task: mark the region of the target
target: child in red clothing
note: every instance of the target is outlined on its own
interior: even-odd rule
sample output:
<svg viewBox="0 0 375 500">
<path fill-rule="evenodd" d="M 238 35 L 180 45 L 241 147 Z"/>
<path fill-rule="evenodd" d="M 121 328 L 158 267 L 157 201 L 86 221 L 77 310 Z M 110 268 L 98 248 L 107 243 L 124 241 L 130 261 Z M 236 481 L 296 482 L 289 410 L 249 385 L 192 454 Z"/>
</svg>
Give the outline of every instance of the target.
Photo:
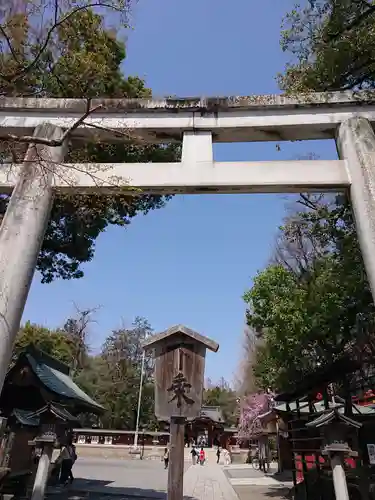
<svg viewBox="0 0 375 500">
<path fill-rule="evenodd" d="M 205 459 L 205 452 L 203 448 L 204 447 L 202 447 L 199 453 L 199 461 L 200 465 L 204 465 Z"/>
</svg>

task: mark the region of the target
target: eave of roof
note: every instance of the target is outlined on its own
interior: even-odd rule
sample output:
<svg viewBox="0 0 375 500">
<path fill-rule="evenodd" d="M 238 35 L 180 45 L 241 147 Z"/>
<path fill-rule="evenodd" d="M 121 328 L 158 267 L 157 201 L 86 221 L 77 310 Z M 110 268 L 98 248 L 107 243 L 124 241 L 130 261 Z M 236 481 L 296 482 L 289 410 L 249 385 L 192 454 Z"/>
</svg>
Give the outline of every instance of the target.
<svg viewBox="0 0 375 500">
<path fill-rule="evenodd" d="M 38 362 L 32 354 L 26 354 L 26 357 L 31 368 L 41 383 L 50 391 L 61 397 L 70 399 L 75 401 L 92 412 L 100 412 L 104 411 L 104 407 L 97 403 L 80 388 L 70 377 L 70 376 L 52 367 L 45 363 Z"/>
<path fill-rule="evenodd" d="M 78 419 L 74 416 L 65 408 L 63 406 L 56 403 L 49 403 L 37 411 L 33 412 L 17 408 L 13 410 L 11 415 L 14 416 L 21 425 L 36 427 L 40 425 L 40 417 L 46 413 L 50 413 L 56 417 L 56 418 L 65 422 L 78 423 Z"/>
<path fill-rule="evenodd" d="M 14 408 L 10 416 L 14 416 L 18 422 L 22 425 L 32 427 L 38 427 L 39 425 L 39 417 L 33 416 L 32 417 L 30 411 L 25 410 L 17 408 Z"/>
<path fill-rule="evenodd" d="M 143 344 L 144 349 L 151 349 L 155 344 L 160 342 L 173 335 L 182 334 L 189 337 L 198 342 L 204 345 L 205 347 L 214 352 L 217 352 L 219 348 L 219 344 L 213 340 L 198 333 L 190 328 L 180 324 L 173 326 L 162 332 L 158 334 L 150 336 Z"/>
<path fill-rule="evenodd" d="M 8 380 L 12 378 L 12 374 L 16 372 L 22 364 L 26 362 L 40 383 L 44 386 L 46 390 L 55 394 L 60 398 L 72 401 L 75 405 L 78 412 L 89 412 L 99 414 L 106 410 L 104 407 L 96 402 L 81 389 L 69 376 L 69 367 L 63 363 L 39 350 L 34 345 L 30 344 L 19 356 L 16 362 L 6 375 Z"/>
<path fill-rule="evenodd" d="M 371 406 L 363 406 L 352 404 L 353 411 L 353 415 L 363 416 L 370 415 L 375 415 L 375 408 Z M 308 402 L 301 402 L 299 406 L 299 410 L 300 414 L 306 416 L 312 414 Z M 320 414 L 326 411 L 325 405 L 324 401 L 321 401 L 313 403 L 314 414 Z M 342 403 L 335 403 L 329 402 L 329 408 L 334 409 L 336 408 L 339 413 L 344 413 L 345 409 L 345 405 Z M 281 403 L 274 407 L 275 411 L 283 413 L 288 413 L 287 407 L 287 403 Z M 298 411 L 296 402 L 291 402 L 293 403 L 289 403 L 290 412 L 295 413 Z"/>
</svg>

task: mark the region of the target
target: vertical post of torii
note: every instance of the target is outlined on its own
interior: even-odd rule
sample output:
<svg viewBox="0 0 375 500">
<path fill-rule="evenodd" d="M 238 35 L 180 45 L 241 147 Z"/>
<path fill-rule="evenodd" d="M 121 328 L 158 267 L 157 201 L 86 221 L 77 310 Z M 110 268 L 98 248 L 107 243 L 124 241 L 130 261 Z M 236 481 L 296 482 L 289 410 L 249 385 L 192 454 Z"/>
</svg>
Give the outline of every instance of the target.
<svg viewBox="0 0 375 500">
<path fill-rule="evenodd" d="M 355 219 L 357 232 L 365 267 L 373 298 L 375 301 L 375 134 L 369 121 L 362 117 L 352 117 L 339 126 L 337 138 L 337 145 L 339 153 L 341 159 L 346 160 L 351 183 L 350 190 L 351 201 Z"/>
<path fill-rule="evenodd" d="M 44 145 L 30 144 L 26 154 L 20 175 L 12 194 L 0 228 L 0 393 L 7 372 L 16 335 L 19 329 L 21 319 L 36 266 L 37 260 L 42 244 L 50 215 L 53 199 L 53 185 L 55 165 L 60 163 L 64 160 L 65 145 L 54 147 Z M 64 131 L 48 122 L 36 127 L 33 136 L 53 140 L 61 140 Z"/>
</svg>

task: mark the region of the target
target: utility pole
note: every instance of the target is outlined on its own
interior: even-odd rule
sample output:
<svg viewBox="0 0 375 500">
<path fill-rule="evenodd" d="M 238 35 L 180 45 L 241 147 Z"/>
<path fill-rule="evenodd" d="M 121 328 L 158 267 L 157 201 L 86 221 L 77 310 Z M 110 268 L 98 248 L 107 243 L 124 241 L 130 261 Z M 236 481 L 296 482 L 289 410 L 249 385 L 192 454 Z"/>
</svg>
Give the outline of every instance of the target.
<svg viewBox="0 0 375 500">
<path fill-rule="evenodd" d="M 139 389 L 138 402 L 137 409 L 136 426 L 134 438 L 134 443 L 133 445 L 134 449 L 138 449 L 139 424 L 140 414 L 142 396 L 143 382 L 144 375 L 145 357 L 145 350 L 143 350 L 142 357 L 141 369 L 140 382 Z"/>
</svg>

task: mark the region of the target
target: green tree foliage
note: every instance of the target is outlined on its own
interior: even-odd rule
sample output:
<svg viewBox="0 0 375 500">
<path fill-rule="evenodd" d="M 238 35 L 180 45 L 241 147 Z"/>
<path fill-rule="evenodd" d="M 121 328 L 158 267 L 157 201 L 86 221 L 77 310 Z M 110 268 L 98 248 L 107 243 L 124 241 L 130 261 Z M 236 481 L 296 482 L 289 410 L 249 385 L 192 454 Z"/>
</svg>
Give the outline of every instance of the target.
<svg viewBox="0 0 375 500">
<path fill-rule="evenodd" d="M 125 46 L 116 36 L 116 30 L 107 28 L 103 12 L 112 10 L 111 18 L 121 18 L 125 22 L 130 3 L 126 0 L 106 2 L 54 2 L 55 12 L 47 0 L 15 3 L 10 11 L 0 11 L 0 96 L 76 98 L 123 98 L 150 97 L 151 92 L 140 78 L 131 76 L 125 77 L 122 72 L 122 65 L 126 56 Z M 38 268 L 42 275 L 42 282 L 49 282 L 56 278 L 70 279 L 83 277 L 81 264 L 93 260 L 96 238 L 110 225 L 126 227 L 137 214 L 163 207 L 169 197 L 146 195 L 129 196 L 125 191 L 114 195 L 96 194 L 92 195 L 76 194 L 69 197 L 60 195 L 56 197 L 50 221 L 38 261 Z M 154 162 L 179 161 L 180 146 L 139 143 L 129 138 L 123 141 L 119 140 L 115 144 L 105 145 L 96 140 L 88 144 L 73 144 L 68 160 L 80 162 Z M 26 144 L 2 141 L 2 156 L 7 160 L 20 161 L 25 151 Z M 39 26 L 33 26 L 40 12 L 44 12 L 43 23 Z M 8 200 L 4 196 L 0 201 L 0 212 L 4 213 Z"/>
<path fill-rule="evenodd" d="M 237 394 L 224 379 L 221 379 L 218 384 L 214 384 L 208 379 L 203 395 L 203 405 L 220 407 L 224 418 L 227 425 L 236 425 L 238 417 L 238 411 Z"/>
<path fill-rule="evenodd" d="M 96 369 L 90 371 L 93 378 L 89 380 L 89 371 L 86 375 L 87 378 L 83 385 L 92 387 L 91 395 L 108 410 L 101 419 L 102 427 L 135 430 L 142 363 L 143 350 L 141 346 L 146 337 L 154 332 L 145 318 L 137 317 L 129 328 L 123 328 L 113 331 L 107 338 L 103 345 L 101 354 L 92 361 Z M 153 359 L 148 353 L 145 357 L 140 419 L 140 425 L 147 424 L 148 428 L 154 428 L 157 424 L 154 413 Z"/>
<path fill-rule="evenodd" d="M 76 307 L 76 314 L 68 319 L 61 328 L 51 329 L 28 322 L 21 328 L 17 336 L 13 352 L 13 359 L 17 358 L 19 354 L 27 345 L 32 344 L 39 349 L 63 362 L 69 366 L 73 377 L 78 376 L 86 367 L 90 366 L 89 357 L 89 350 L 87 338 L 90 324 L 93 320 L 94 309 L 81 310 Z"/>
<path fill-rule="evenodd" d="M 255 373 L 260 384 L 263 388 L 285 389 L 320 364 L 332 361 L 355 339 L 358 312 L 370 317 L 374 311 L 372 297 L 364 270 L 351 211 L 347 200 L 340 197 L 302 196 L 299 200 L 303 209 L 290 216 L 280 230 L 275 261 L 255 278 L 253 287 L 245 293 L 244 299 L 248 306 L 247 320 L 250 327 L 261 333 L 263 343 L 258 349 Z"/>
<path fill-rule="evenodd" d="M 281 87 L 289 93 L 300 92 L 374 88 L 375 78 L 375 6 L 373 0 L 309 0 L 298 5 L 285 17 L 284 28 L 281 42 L 282 48 L 292 54 L 292 60 L 284 74 L 280 76 Z"/>
<path fill-rule="evenodd" d="M 51 330 L 42 326 L 26 322 L 17 335 L 15 345 L 13 351 L 12 361 L 14 362 L 22 351 L 30 344 L 34 344 L 39 349 L 63 362 L 70 366 L 74 359 L 74 339 L 68 335 L 64 331 L 59 329 L 55 330 Z"/>
<path fill-rule="evenodd" d="M 373 314 L 373 304 L 356 236 L 355 227 L 349 202 L 344 196 L 309 198 L 301 195 L 298 211 L 289 218 L 281 229 L 277 247 L 275 263 L 257 276 L 252 289 L 245 293 L 244 299 L 248 305 L 248 324 L 260 332 L 263 343 L 257 350 L 257 363 L 255 372 L 262 387 L 286 388 L 318 364 L 330 361 L 357 339 L 356 319 L 359 312 L 369 319 Z M 286 15 L 281 43 L 282 48 L 291 54 L 291 62 L 279 79 L 281 88 L 291 95 L 298 92 L 370 89 L 374 87 L 375 65 L 375 6 L 372 0 L 306 0 Z"/>
</svg>

